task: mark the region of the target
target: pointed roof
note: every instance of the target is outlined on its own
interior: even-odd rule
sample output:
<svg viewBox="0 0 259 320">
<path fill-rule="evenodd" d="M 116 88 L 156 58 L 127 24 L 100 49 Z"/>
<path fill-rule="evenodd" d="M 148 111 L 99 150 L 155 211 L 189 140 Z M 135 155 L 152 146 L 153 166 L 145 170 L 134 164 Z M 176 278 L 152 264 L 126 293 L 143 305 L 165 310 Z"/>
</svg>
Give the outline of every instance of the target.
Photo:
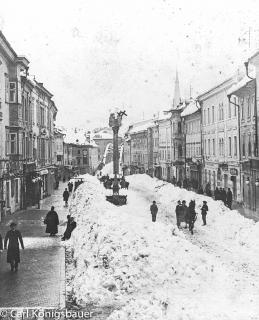
<svg viewBox="0 0 259 320">
<path fill-rule="evenodd" d="M 179 82 L 178 71 L 176 70 L 175 86 L 174 93 L 173 105 L 173 109 L 174 109 L 178 106 L 181 101 L 180 94 L 180 89 Z"/>
</svg>

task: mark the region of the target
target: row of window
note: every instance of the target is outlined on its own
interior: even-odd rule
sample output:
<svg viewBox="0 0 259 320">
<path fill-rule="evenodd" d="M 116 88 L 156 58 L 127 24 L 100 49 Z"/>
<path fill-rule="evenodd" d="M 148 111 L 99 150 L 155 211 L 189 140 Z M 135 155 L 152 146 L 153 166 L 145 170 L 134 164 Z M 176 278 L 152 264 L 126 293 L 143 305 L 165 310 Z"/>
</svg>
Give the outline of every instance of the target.
<svg viewBox="0 0 259 320">
<path fill-rule="evenodd" d="M 216 144 L 215 139 L 204 139 L 204 154 L 210 156 L 215 156 L 216 154 Z M 236 157 L 237 155 L 237 147 L 238 149 L 237 142 L 237 136 L 232 137 L 228 137 L 228 156 L 232 156 Z M 226 154 L 225 151 L 225 143 L 224 138 L 219 138 L 218 143 L 218 152 L 219 156 L 223 156 Z"/>
<path fill-rule="evenodd" d="M 253 108 L 255 101 L 255 97 L 256 96 L 252 95 L 250 96 L 241 98 L 239 101 L 240 107 L 240 112 L 241 120 L 244 120 L 246 118 L 250 119 L 253 115 Z M 221 121 L 225 119 L 225 117 L 229 118 L 229 119 L 237 116 L 238 108 L 238 104 L 237 99 L 238 98 L 234 97 L 231 102 L 228 103 L 228 109 L 225 116 L 225 108 L 223 102 L 218 104 L 218 121 Z M 204 125 L 208 124 L 212 124 L 216 122 L 217 121 L 216 114 L 216 110 L 215 106 L 210 106 L 212 107 L 207 107 L 203 109 L 203 123 Z"/>
<path fill-rule="evenodd" d="M 201 128 L 200 127 L 200 120 L 195 120 L 191 121 L 188 121 L 186 124 L 186 133 L 189 134 L 196 133 L 200 132 Z"/>
<path fill-rule="evenodd" d="M 34 158 L 43 159 L 50 159 L 52 156 L 52 142 L 53 141 L 40 138 L 37 138 L 37 149 L 36 146 L 36 142 L 34 138 L 30 137 L 25 137 L 21 134 L 19 135 L 16 133 L 11 133 L 7 132 L 6 135 L 6 154 L 9 155 L 14 155 L 18 154 L 23 155 L 24 158 Z"/>
<path fill-rule="evenodd" d="M 182 157 L 183 155 L 183 148 L 181 144 L 177 145 L 172 149 L 173 153 L 173 159 L 177 159 L 178 157 Z M 160 150 L 159 154 L 162 161 L 167 161 L 171 160 L 170 150 L 168 149 L 162 149 L 164 150 Z"/>
<path fill-rule="evenodd" d="M 201 148 L 200 143 L 186 143 L 186 157 L 189 158 L 197 156 L 200 156 L 201 154 Z"/>
</svg>

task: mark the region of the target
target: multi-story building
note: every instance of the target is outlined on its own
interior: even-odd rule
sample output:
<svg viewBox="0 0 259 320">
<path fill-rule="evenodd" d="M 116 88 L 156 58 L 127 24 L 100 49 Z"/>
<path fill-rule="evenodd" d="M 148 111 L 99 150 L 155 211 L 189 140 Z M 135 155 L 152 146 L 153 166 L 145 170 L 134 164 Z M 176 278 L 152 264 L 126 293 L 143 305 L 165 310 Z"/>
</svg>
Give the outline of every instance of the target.
<svg viewBox="0 0 259 320">
<path fill-rule="evenodd" d="M 154 120 L 151 124 L 149 128 L 147 128 L 148 140 L 148 174 L 152 176 L 154 176 L 158 178 L 161 178 L 161 167 L 159 164 L 159 128 L 158 124 L 156 120 Z"/>
<path fill-rule="evenodd" d="M 126 144 L 124 147 L 127 151 L 127 155 L 130 155 L 129 159 L 125 158 L 127 163 L 130 168 L 130 173 L 148 173 L 149 156 L 148 155 L 148 128 L 153 125 L 154 121 L 152 120 L 144 120 L 137 123 L 130 125 L 126 133 Z"/>
<path fill-rule="evenodd" d="M 17 130 L 12 128 L 14 124 L 17 127 L 22 126 L 22 121 L 14 123 L 11 121 L 16 115 L 21 114 L 22 110 L 22 75 L 28 68 L 29 61 L 24 57 L 19 57 L 1 32 L 0 33 L 0 158 L 0 194 L 1 216 L 2 216 L 8 211 L 14 211 L 20 207 L 22 198 L 21 195 L 21 179 L 23 171 L 23 164 L 17 152 L 18 150 L 18 141 Z"/>
<path fill-rule="evenodd" d="M 164 180 L 170 181 L 172 177 L 176 175 L 177 174 L 173 171 L 172 173 L 172 148 L 173 142 L 172 144 L 171 123 L 171 115 L 169 114 L 163 117 L 162 117 L 157 121 L 158 125 L 159 139 L 159 164 L 161 172 L 161 178 Z"/>
<path fill-rule="evenodd" d="M 68 132 L 64 140 L 64 170 L 63 177 L 68 178 L 75 174 L 83 174 L 88 173 L 92 174 L 97 169 L 98 163 L 98 147 L 93 140 L 90 142 L 90 135 L 83 130 L 76 129 L 72 132 Z"/>
<path fill-rule="evenodd" d="M 185 146 L 185 174 L 187 179 L 192 182 L 192 186 L 196 188 L 202 183 L 202 169 L 201 146 L 201 112 L 199 103 L 196 101 L 190 101 L 190 102 L 181 114 L 183 121 L 184 138 L 185 138 L 184 144 Z"/>
<path fill-rule="evenodd" d="M 179 104 L 166 112 L 168 115 L 158 121 L 159 129 L 159 146 L 160 156 L 159 156 L 162 173 L 162 179 L 169 181 L 176 179 L 176 181 L 183 181 L 185 175 L 184 170 L 184 139 L 181 116 L 181 113 L 185 107 L 185 103 L 179 103 Z"/>
<path fill-rule="evenodd" d="M 53 163 L 58 166 L 64 166 L 64 140 L 65 134 L 61 129 L 55 128 L 54 131 L 54 159 Z"/>
<path fill-rule="evenodd" d="M 240 168 L 240 177 L 241 193 L 244 206 L 255 211 L 259 209 L 259 169 L 258 146 L 258 113 L 256 100 L 257 86 L 257 80 L 247 75 L 246 75 L 229 89 L 228 94 L 230 103 L 237 108 L 237 110 L 239 121 L 239 128 L 240 146 L 239 150 Z M 250 60 L 258 68 L 257 72 L 259 72 L 259 53 Z"/>
<path fill-rule="evenodd" d="M 203 184 L 210 183 L 211 189 L 214 191 L 216 187 L 231 188 L 233 195 L 233 200 L 240 201 L 241 199 L 240 174 L 239 151 L 239 134 L 238 115 L 237 108 L 230 103 L 228 99 L 227 92 L 235 82 L 235 76 L 225 81 L 217 86 L 202 94 L 198 98 L 201 105 L 202 133 L 203 176 Z"/>
<path fill-rule="evenodd" d="M 9 211 L 12 212 L 20 208 L 25 208 L 38 202 L 41 197 L 51 194 L 55 182 L 53 176 L 53 134 L 54 122 L 57 111 L 57 109 L 52 99 L 53 95 L 40 83 L 34 80 L 29 79 L 28 74 L 28 69 L 29 61 L 24 57 L 19 57 L 0 31 L 0 96 L 1 100 L 0 107 L 0 132 L 1 146 L 0 173 L 1 177 L 0 190 L 1 206 L 2 215 Z"/>
</svg>

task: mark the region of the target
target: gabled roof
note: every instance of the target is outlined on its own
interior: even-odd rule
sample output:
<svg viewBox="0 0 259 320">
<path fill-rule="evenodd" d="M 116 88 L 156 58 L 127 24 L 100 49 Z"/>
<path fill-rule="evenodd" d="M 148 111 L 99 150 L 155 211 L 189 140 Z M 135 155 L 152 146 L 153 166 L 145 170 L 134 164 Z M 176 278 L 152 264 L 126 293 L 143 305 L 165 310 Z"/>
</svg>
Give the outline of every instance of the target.
<svg viewBox="0 0 259 320">
<path fill-rule="evenodd" d="M 231 87 L 227 92 L 227 94 L 228 96 L 232 94 L 234 94 L 238 95 L 242 89 L 248 86 L 253 85 L 253 81 L 255 85 L 255 79 L 252 79 L 247 76 L 245 76 L 239 81 L 233 85 Z"/>
<path fill-rule="evenodd" d="M 197 102 L 199 101 L 193 100 L 185 107 L 186 108 L 182 111 L 181 116 L 183 117 L 193 114 L 201 110 L 199 103 Z"/>
</svg>

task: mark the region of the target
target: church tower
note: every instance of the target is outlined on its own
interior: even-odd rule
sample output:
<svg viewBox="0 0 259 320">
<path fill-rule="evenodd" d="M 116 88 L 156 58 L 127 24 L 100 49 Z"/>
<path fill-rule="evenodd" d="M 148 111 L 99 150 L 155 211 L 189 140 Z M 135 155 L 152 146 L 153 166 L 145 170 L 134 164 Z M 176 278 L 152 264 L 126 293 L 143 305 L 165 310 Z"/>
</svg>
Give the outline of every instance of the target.
<svg viewBox="0 0 259 320">
<path fill-rule="evenodd" d="M 174 92 L 173 105 L 173 109 L 177 108 L 177 107 L 181 101 L 180 94 L 180 88 L 179 84 L 178 71 L 176 70 L 175 87 Z"/>
</svg>

